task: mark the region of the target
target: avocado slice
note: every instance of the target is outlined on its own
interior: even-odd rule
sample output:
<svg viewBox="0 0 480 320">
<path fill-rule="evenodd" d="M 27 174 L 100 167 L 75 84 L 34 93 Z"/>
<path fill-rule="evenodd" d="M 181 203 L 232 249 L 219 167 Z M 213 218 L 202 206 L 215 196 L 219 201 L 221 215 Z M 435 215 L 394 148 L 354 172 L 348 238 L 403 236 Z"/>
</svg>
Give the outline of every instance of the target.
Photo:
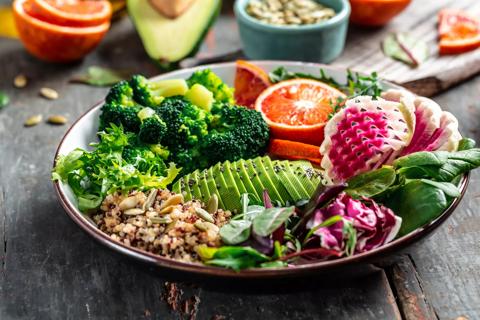
<svg viewBox="0 0 480 320">
<path fill-rule="evenodd" d="M 204 170 L 199 172 L 198 177 L 197 183 L 198 183 L 202 198 L 203 202 L 206 203 L 207 203 L 211 196 L 207 182 L 206 173 L 208 171 Z"/>
<path fill-rule="evenodd" d="M 226 161 L 225 163 L 224 161 L 225 173 L 230 172 L 234 181 L 234 182 L 237 187 L 240 194 L 241 195 L 248 192 L 240 176 L 233 166 L 233 164 L 228 161 Z"/>
<path fill-rule="evenodd" d="M 220 10 L 222 1 L 220 0 L 196 0 L 179 16 L 174 19 L 170 19 L 162 14 L 147 0 L 127 0 L 127 6 L 129 14 L 132 19 L 146 51 L 150 58 L 157 62 L 161 67 L 168 68 L 174 67 L 176 63 L 185 58 L 194 55 L 198 50 L 209 29 L 216 19 Z"/>
<path fill-rule="evenodd" d="M 282 184 L 289 194 L 291 199 L 294 201 L 304 198 L 306 191 L 301 193 L 298 189 L 299 189 L 296 183 L 293 180 L 297 178 L 291 176 L 288 172 L 286 166 L 289 164 L 285 161 L 281 161 L 277 160 L 272 163 L 274 172 L 276 176 L 280 182 Z"/>
<path fill-rule="evenodd" d="M 190 178 L 190 174 L 188 174 L 181 178 L 183 179 L 180 180 L 183 180 L 182 185 L 182 189 L 184 196 L 184 200 L 187 201 L 191 200 L 192 198 L 192 193 L 190 189 L 189 184 L 188 182 Z"/>
<path fill-rule="evenodd" d="M 198 174 L 199 176 L 199 170 L 197 170 L 189 174 L 189 179 L 187 180 L 188 184 L 189 187 L 192 194 L 192 198 L 195 199 L 199 200 L 203 200 L 202 198 L 202 194 L 200 190 L 198 181 L 199 179 Z"/>
<path fill-rule="evenodd" d="M 206 170 L 205 171 L 205 176 L 210 195 L 216 194 L 219 201 L 219 207 L 223 209 L 226 209 L 226 207 L 220 195 L 218 188 L 221 186 L 217 186 L 217 182 L 215 181 L 213 172 L 213 168 L 212 167 Z"/>
<path fill-rule="evenodd" d="M 237 188 L 234 184 L 233 178 L 231 175 L 225 174 L 225 168 L 223 164 L 217 163 L 213 168 L 213 177 L 217 185 L 218 190 L 224 204 L 228 210 L 234 211 L 240 208 L 240 194 Z"/>
<path fill-rule="evenodd" d="M 261 197 L 257 192 L 251 181 L 247 172 L 244 166 L 242 165 L 237 161 L 232 163 L 232 172 L 236 172 L 240 179 L 242 181 L 247 193 L 256 197 L 259 202 L 261 198 Z"/>
<path fill-rule="evenodd" d="M 243 159 L 238 161 L 238 164 L 244 168 L 248 176 L 247 177 L 251 182 L 254 187 L 259 198 L 260 202 L 263 202 L 263 191 L 266 189 L 261 180 L 259 179 L 258 174 L 252 163 L 252 159 L 248 160 L 243 160 Z"/>
<path fill-rule="evenodd" d="M 258 157 L 254 159 L 253 158 L 252 163 L 257 172 L 258 176 L 268 191 L 270 197 L 273 202 L 280 202 L 284 206 L 285 202 L 280 195 L 265 169 L 265 168 L 262 162 L 262 157 Z"/>
<path fill-rule="evenodd" d="M 291 163 L 291 167 L 293 171 L 294 174 L 307 191 L 309 197 L 313 194 L 316 189 L 317 185 L 313 183 L 311 179 L 311 175 L 309 173 L 313 168 L 309 162 L 300 161 L 296 161 Z"/>
<path fill-rule="evenodd" d="M 274 166 L 269 156 L 268 156 L 261 158 L 261 160 L 266 171 L 270 179 L 275 187 L 283 202 L 284 203 L 288 202 L 287 201 L 291 202 L 293 199 L 288 192 L 285 187 L 281 182 L 279 178 L 279 177 L 274 170 Z"/>
<path fill-rule="evenodd" d="M 294 186 L 296 190 L 300 196 L 297 200 L 310 198 L 311 194 L 304 185 L 302 181 L 298 179 L 296 175 L 294 173 L 295 166 L 294 162 L 286 161 L 282 161 L 283 167 L 284 165 L 286 179 L 288 179 Z"/>
</svg>

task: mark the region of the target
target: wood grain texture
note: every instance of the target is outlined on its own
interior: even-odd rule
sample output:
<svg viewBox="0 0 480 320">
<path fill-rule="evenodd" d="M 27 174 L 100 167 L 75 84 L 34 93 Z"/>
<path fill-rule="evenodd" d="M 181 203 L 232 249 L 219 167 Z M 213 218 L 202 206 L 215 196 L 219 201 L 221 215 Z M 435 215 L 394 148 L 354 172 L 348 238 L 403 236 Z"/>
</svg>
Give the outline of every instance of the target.
<svg viewBox="0 0 480 320">
<path fill-rule="evenodd" d="M 431 96 L 444 90 L 480 72 L 480 50 L 453 56 L 438 56 L 437 12 L 443 8 L 456 8 L 465 10 L 474 16 L 480 15 L 480 2 L 475 0 L 447 0 L 425 1 L 416 0 L 411 3 L 409 7 L 384 28 L 376 29 L 367 29 L 354 26 L 350 26 L 346 47 L 343 55 L 332 64 L 345 67 L 359 71 L 369 73 L 376 71 L 384 78 L 403 85 L 421 95 Z M 391 32 L 407 32 L 417 39 L 425 41 L 430 49 L 431 58 L 416 68 L 412 68 L 402 63 L 386 57 L 381 50 L 381 42 Z"/>
</svg>

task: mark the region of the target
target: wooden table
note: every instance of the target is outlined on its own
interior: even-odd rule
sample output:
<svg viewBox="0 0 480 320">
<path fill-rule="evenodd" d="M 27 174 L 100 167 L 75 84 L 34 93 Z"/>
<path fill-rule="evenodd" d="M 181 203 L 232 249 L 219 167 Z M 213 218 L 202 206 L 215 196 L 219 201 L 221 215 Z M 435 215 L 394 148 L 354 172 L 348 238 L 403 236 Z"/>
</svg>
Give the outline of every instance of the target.
<svg viewBox="0 0 480 320">
<path fill-rule="evenodd" d="M 93 65 L 130 69 L 150 76 L 159 72 L 147 57 L 129 20 L 125 19 L 116 23 L 100 47 L 81 63 L 65 66 L 50 65 L 38 61 L 27 54 L 20 43 L 14 40 L 0 39 L 0 90 L 6 91 L 12 99 L 11 104 L 0 112 L 0 256 L 2 261 L 0 276 L 0 319 L 188 319 L 194 312 L 199 319 L 480 319 L 480 218 L 478 214 L 480 190 L 480 172 L 474 172 L 465 198 L 453 216 L 429 239 L 410 248 L 385 264 L 384 268 L 365 277 L 349 281 L 330 282 L 325 279 L 304 279 L 288 285 L 267 284 L 230 287 L 227 282 L 222 286 L 190 284 L 188 278 L 173 284 L 167 273 L 162 273 L 116 254 L 95 242 L 78 228 L 64 213 L 55 196 L 50 179 L 50 173 L 54 152 L 68 126 L 53 127 L 44 123 L 32 128 L 23 128 L 25 118 L 38 113 L 67 115 L 70 123 L 106 94 L 107 89 L 70 84 L 67 79 Z M 441 105 L 459 118 L 463 133 L 480 141 L 480 134 L 477 129 L 480 123 L 479 76 L 435 98 Z M 240 46 L 233 18 L 223 15 L 208 40 L 204 51 L 221 53 Z M 54 88 L 61 94 L 58 100 L 48 101 L 38 96 L 39 89 L 45 86 Z M 30 79 L 27 89 L 12 88 L 12 79 L 19 73 L 26 73 Z"/>
</svg>

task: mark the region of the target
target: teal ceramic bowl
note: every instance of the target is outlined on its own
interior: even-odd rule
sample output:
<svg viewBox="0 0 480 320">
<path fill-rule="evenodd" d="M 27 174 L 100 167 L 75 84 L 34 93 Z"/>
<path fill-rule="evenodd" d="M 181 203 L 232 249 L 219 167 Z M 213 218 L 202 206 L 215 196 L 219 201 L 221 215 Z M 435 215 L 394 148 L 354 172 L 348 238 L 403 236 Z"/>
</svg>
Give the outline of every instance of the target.
<svg viewBox="0 0 480 320">
<path fill-rule="evenodd" d="M 246 11 L 246 6 L 250 0 L 237 0 L 235 4 L 235 14 L 237 19 L 244 52 L 248 58 L 260 60 L 264 59 L 273 60 L 285 60 L 319 62 L 324 63 L 330 63 L 342 53 L 345 43 L 350 13 L 350 5 L 348 0 L 316 0 L 320 3 L 335 10 L 337 14 L 332 18 L 326 21 L 316 24 L 300 26 L 281 26 L 268 24 L 260 21 L 250 16 Z"/>
</svg>

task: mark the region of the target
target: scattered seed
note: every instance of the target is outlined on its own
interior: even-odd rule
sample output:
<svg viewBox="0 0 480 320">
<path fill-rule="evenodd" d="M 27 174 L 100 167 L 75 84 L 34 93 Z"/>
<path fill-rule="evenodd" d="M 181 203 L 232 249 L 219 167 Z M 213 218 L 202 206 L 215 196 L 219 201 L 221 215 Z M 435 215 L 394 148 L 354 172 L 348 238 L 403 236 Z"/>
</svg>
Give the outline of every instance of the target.
<svg viewBox="0 0 480 320">
<path fill-rule="evenodd" d="M 167 214 L 172 212 L 177 206 L 178 205 L 173 205 L 166 207 L 160 210 L 159 214 Z"/>
<path fill-rule="evenodd" d="M 212 223 L 216 222 L 215 221 L 212 215 L 203 209 L 201 208 L 195 208 L 195 213 L 202 219 L 208 222 Z"/>
<path fill-rule="evenodd" d="M 150 209 L 153 205 L 155 201 L 156 197 L 158 193 L 158 190 L 156 189 L 152 189 L 149 194 L 142 207 L 142 209 L 146 211 L 146 210 Z"/>
<path fill-rule="evenodd" d="M 40 95 L 47 99 L 53 100 L 58 99 L 59 96 L 58 92 L 53 89 L 45 87 L 40 89 Z"/>
<path fill-rule="evenodd" d="M 58 125 L 62 125 L 66 123 L 67 123 L 68 119 L 65 117 L 61 115 L 53 115 L 49 117 L 48 116 L 47 122 L 51 124 Z"/>
<path fill-rule="evenodd" d="M 125 210 L 133 208 L 135 208 L 139 202 L 139 199 L 135 196 L 131 196 L 122 200 L 119 205 L 120 210 Z"/>
<path fill-rule="evenodd" d="M 203 231 L 209 231 L 218 232 L 219 230 L 218 226 L 215 225 L 215 224 L 208 222 L 199 220 L 195 222 L 194 225 L 198 230 Z"/>
<path fill-rule="evenodd" d="M 160 210 L 169 206 L 176 205 L 184 202 L 184 198 L 182 194 L 176 194 L 170 197 L 161 204 L 159 210 L 160 208 Z"/>
<path fill-rule="evenodd" d="M 134 216 L 135 215 L 140 215 L 144 213 L 145 211 L 143 209 L 137 208 L 133 208 L 131 209 L 125 210 L 123 213 L 126 215 Z"/>
<path fill-rule="evenodd" d="M 24 126 L 29 127 L 34 126 L 38 124 L 42 121 L 43 116 L 39 114 L 30 117 L 24 122 Z"/>
<path fill-rule="evenodd" d="M 150 220 L 155 224 L 168 224 L 172 222 L 172 219 L 168 216 L 164 217 L 151 217 Z"/>
<path fill-rule="evenodd" d="M 213 194 L 210 198 L 207 204 L 206 211 L 211 214 L 214 214 L 218 209 L 218 198 L 216 194 Z"/>
<path fill-rule="evenodd" d="M 18 74 L 14 79 L 13 83 L 16 88 L 22 88 L 26 87 L 27 83 L 27 79 L 25 75 L 21 74 Z"/>
</svg>

